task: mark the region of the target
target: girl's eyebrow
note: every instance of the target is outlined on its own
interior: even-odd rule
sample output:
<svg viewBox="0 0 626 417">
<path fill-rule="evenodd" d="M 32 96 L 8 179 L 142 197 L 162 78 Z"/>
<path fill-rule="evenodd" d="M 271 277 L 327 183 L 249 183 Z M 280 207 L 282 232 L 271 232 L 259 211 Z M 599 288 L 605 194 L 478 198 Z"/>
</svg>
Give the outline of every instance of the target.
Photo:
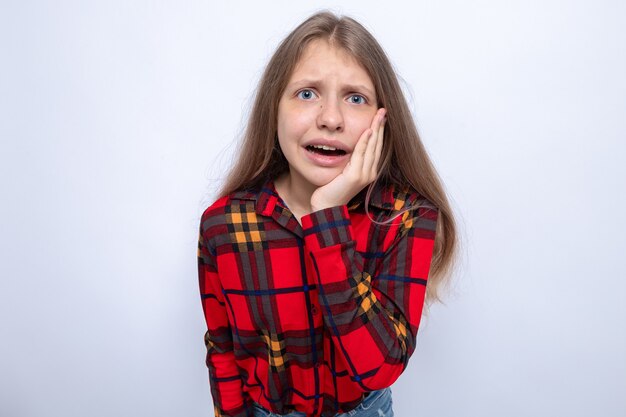
<svg viewBox="0 0 626 417">
<path fill-rule="evenodd" d="M 360 84 L 343 84 L 343 90 L 350 91 L 364 91 L 372 97 L 375 97 L 375 93 L 370 89 L 364 85 Z M 314 86 L 321 84 L 320 80 L 306 79 L 302 79 L 291 83 L 288 86 L 292 88 L 296 88 L 313 85 Z"/>
</svg>

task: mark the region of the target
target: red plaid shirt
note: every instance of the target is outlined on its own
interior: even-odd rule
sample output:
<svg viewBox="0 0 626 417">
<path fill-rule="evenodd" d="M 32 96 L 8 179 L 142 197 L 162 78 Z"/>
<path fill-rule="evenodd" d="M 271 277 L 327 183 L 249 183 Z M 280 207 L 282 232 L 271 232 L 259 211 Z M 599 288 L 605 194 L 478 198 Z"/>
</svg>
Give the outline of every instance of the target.
<svg viewBox="0 0 626 417">
<path fill-rule="evenodd" d="M 303 216 L 301 226 L 276 192 L 271 180 L 258 191 L 241 191 L 220 199 L 206 209 L 201 218 L 198 257 L 200 289 L 208 331 L 205 336 L 210 383 L 216 416 L 250 416 L 252 400 L 275 413 L 286 414 L 295 410 L 311 416 L 330 416 L 353 409 L 361 402 L 366 392 L 390 386 L 404 370 L 415 348 L 434 243 L 437 209 L 417 194 L 388 188 L 372 193 L 368 214 L 379 222 L 389 218 L 393 211 L 418 204 L 420 208 L 406 212 L 387 225 L 377 225 L 368 218 L 363 207 L 364 191 L 347 205 L 323 209 Z"/>
</svg>

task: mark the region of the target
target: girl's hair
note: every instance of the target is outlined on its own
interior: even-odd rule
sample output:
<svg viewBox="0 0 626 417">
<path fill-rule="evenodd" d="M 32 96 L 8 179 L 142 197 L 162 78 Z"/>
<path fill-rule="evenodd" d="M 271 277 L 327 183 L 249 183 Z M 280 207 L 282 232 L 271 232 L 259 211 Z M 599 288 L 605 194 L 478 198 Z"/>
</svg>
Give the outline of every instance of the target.
<svg viewBox="0 0 626 417">
<path fill-rule="evenodd" d="M 346 16 L 338 17 L 329 12 L 320 12 L 310 17 L 289 34 L 279 46 L 270 60 L 260 81 L 246 130 L 243 137 L 242 149 L 218 195 L 225 196 L 239 190 L 258 188 L 269 178 L 274 179 L 288 170 L 288 164 L 279 147 L 277 136 L 277 123 L 279 102 L 293 71 L 309 42 L 320 39 L 328 41 L 332 46 L 341 48 L 354 58 L 368 73 L 374 84 L 379 107 L 386 107 L 387 113 L 379 177 L 370 187 L 369 192 L 376 182 L 401 188 L 408 187 L 415 190 L 439 209 L 433 257 L 427 287 L 426 302 L 441 301 L 439 291 L 442 285 L 448 282 L 452 272 L 457 250 L 457 232 L 451 208 L 440 179 L 433 166 L 420 139 L 411 114 L 392 66 L 382 48 L 375 39 L 360 23 Z"/>
</svg>

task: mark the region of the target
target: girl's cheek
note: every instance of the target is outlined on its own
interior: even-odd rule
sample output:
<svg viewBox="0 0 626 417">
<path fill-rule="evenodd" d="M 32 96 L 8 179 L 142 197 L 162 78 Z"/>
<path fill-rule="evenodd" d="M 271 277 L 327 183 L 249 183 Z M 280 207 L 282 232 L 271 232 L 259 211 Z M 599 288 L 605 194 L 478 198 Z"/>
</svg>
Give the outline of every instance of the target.
<svg viewBox="0 0 626 417">
<path fill-rule="evenodd" d="M 299 129 L 307 129 L 317 124 L 317 114 L 310 109 L 305 108 L 298 112 L 294 112 L 293 117 L 292 115 L 294 124 L 298 126 Z"/>
<path fill-rule="evenodd" d="M 357 132 L 359 136 L 367 129 L 371 126 L 373 120 L 376 113 L 372 112 L 373 113 L 363 113 L 358 115 L 354 122 L 355 131 Z"/>
</svg>

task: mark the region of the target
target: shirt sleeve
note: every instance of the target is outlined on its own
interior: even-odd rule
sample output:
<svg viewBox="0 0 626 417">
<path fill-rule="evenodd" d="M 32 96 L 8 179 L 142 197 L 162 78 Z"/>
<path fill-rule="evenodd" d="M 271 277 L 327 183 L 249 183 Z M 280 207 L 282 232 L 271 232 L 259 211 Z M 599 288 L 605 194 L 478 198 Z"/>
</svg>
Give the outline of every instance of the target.
<svg viewBox="0 0 626 417">
<path fill-rule="evenodd" d="M 328 328 L 339 355 L 344 361 L 351 378 L 365 391 L 377 390 L 390 386 L 405 369 L 414 350 L 425 297 L 426 285 L 434 246 L 435 230 L 438 212 L 433 207 L 408 210 L 391 225 L 371 226 L 380 228 L 373 234 L 371 229 L 361 238 L 372 239 L 380 233 L 385 233 L 385 240 L 390 242 L 382 253 L 364 253 L 369 258 L 376 258 L 375 267 L 364 267 L 373 264 L 356 250 L 355 234 L 346 205 L 323 209 L 303 216 L 302 221 L 306 248 L 312 260 L 319 289 L 319 299 L 324 318 L 324 324 Z"/>
<path fill-rule="evenodd" d="M 251 414 L 242 390 L 242 380 L 235 362 L 232 335 L 225 306 L 221 285 L 218 277 L 214 254 L 204 238 L 201 227 L 198 243 L 198 266 L 200 290 L 203 310 L 208 330 L 204 338 L 207 349 L 206 364 L 208 368 L 211 391 L 216 417 L 226 416 L 239 417 L 244 417 Z"/>
</svg>

